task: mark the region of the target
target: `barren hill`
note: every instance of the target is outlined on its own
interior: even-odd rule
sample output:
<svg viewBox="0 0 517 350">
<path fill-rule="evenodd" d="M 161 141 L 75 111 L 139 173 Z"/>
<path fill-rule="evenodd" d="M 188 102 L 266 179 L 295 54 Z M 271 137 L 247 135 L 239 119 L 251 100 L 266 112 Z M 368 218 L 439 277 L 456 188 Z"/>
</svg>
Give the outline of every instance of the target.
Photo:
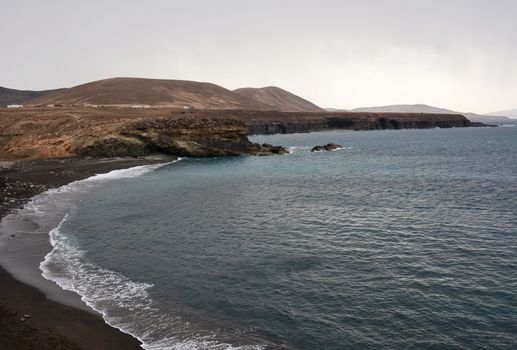
<svg viewBox="0 0 517 350">
<path fill-rule="evenodd" d="M 234 90 L 234 92 L 246 98 L 257 101 L 263 104 L 268 105 L 279 111 L 290 112 L 325 112 L 325 110 L 302 98 L 278 87 L 270 86 L 272 87 L 256 88 L 242 88 Z"/>
<path fill-rule="evenodd" d="M 491 113 L 489 115 L 501 116 L 505 116 L 511 118 L 517 118 L 517 108 L 515 109 L 507 110 Z"/>
<path fill-rule="evenodd" d="M 95 105 L 118 106 L 145 105 L 167 107 L 209 109 L 242 109 L 267 110 L 272 108 L 242 96 L 215 84 L 191 81 L 132 78 L 113 78 L 93 82 L 81 85 L 28 101 L 28 104 L 35 105 L 61 104 L 66 105 Z"/>
<path fill-rule="evenodd" d="M 397 113 L 425 113 L 448 114 L 455 114 L 459 112 L 457 112 L 442 108 L 435 107 L 423 104 L 402 104 L 398 105 L 391 105 L 385 106 L 367 107 L 357 108 L 350 111 L 357 112 L 367 112 L 382 113 L 386 112 Z"/>
<path fill-rule="evenodd" d="M 65 89 L 51 90 L 36 91 L 28 90 L 19 90 L 0 87 L 0 107 L 4 107 L 10 104 L 23 104 L 27 101 L 33 99 L 59 91 L 61 91 Z"/>
<path fill-rule="evenodd" d="M 350 111 L 353 112 L 363 112 L 386 113 L 386 112 L 393 113 L 419 113 L 442 114 L 461 114 L 468 118 L 471 122 L 478 122 L 491 125 L 508 124 L 514 123 L 514 121 L 504 116 L 506 114 L 488 115 L 484 115 L 473 113 L 466 113 L 458 112 L 447 109 L 435 107 L 423 104 L 403 104 L 399 105 L 395 105 L 371 107 L 357 108 Z"/>
</svg>

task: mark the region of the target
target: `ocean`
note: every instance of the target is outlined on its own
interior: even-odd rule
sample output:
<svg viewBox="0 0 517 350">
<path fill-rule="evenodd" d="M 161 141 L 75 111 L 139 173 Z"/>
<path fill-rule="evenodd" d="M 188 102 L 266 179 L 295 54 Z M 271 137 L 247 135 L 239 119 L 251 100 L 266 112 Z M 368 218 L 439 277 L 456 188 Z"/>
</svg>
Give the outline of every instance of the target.
<svg viewBox="0 0 517 350">
<path fill-rule="evenodd" d="M 40 265 L 43 275 L 66 289 L 76 291 L 88 305 L 102 313 L 108 323 L 140 339 L 146 349 L 517 349 L 517 127 L 374 131 L 342 131 L 284 135 L 254 136 L 252 141 L 288 146 L 292 154 L 283 156 L 186 159 L 161 166 L 146 166 L 100 175 L 38 196 L 27 209 L 55 223 L 49 237 L 54 248 Z M 310 152 L 310 147 L 331 142 L 341 144 L 344 148 L 329 152 Z"/>
</svg>

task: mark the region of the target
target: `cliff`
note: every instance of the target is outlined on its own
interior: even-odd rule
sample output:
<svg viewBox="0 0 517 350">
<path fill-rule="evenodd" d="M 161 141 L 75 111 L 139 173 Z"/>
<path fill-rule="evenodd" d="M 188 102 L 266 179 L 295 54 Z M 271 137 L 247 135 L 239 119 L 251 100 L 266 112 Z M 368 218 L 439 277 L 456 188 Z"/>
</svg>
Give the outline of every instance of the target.
<svg viewBox="0 0 517 350">
<path fill-rule="evenodd" d="M 161 153 L 180 156 L 195 157 L 235 155 L 266 155 L 287 153 L 286 148 L 269 145 L 261 145 L 250 142 L 247 137 L 248 129 L 242 120 L 222 115 L 208 115 L 168 109 L 142 110 L 127 108 L 104 109 L 100 108 L 36 108 L 15 110 L 0 109 L 0 159 L 30 159 L 78 156 L 85 157 L 117 157 L 126 156 L 139 157 L 154 153 Z"/>
<path fill-rule="evenodd" d="M 271 145 L 261 145 L 250 142 L 247 137 L 247 128 L 242 122 L 231 119 L 184 118 L 163 117 L 145 120 L 141 120 L 124 125 L 115 132 L 107 135 L 93 136 L 81 136 L 76 139 L 69 151 L 79 156 L 100 157 L 111 157 L 124 156 L 139 157 L 155 153 L 164 153 L 178 156 L 193 157 L 282 154 L 289 153 L 282 147 L 275 147 Z"/>
<path fill-rule="evenodd" d="M 411 128 L 415 129 L 430 128 L 436 128 L 469 127 L 471 124 L 468 119 L 461 115 L 457 114 L 432 114 L 410 113 L 363 113 L 355 112 L 311 113 L 278 113 L 274 115 L 267 115 L 262 112 L 248 112 L 249 116 L 245 120 L 249 134 L 261 134 L 294 133 L 333 130 L 367 130 L 390 129 L 402 129 Z"/>
<path fill-rule="evenodd" d="M 258 145 L 249 141 L 246 135 L 320 131 L 342 129 L 351 130 L 399 129 L 404 128 L 467 127 L 472 124 L 462 115 L 393 113 L 327 113 L 259 111 L 227 110 L 189 110 L 165 108 L 138 109 L 134 108 L 107 108 L 65 107 L 61 108 L 25 108 L 16 110 L 0 109 L 0 159 L 39 158 L 50 158 L 76 156 L 91 157 L 143 156 L 153 153 L 163 153 L 172 155 L 193 157 L 235 155 L 262 155 L 287 153 L 285 148 L 268 145 Z"/>
</svg>

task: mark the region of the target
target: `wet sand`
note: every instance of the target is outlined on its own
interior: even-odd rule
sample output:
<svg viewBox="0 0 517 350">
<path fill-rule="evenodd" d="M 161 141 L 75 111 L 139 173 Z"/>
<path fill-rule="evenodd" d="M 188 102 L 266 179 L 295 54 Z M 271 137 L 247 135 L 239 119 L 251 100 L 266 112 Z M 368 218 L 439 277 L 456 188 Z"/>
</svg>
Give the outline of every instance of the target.
<svg viewBox="0 0 517 350">
<path fill-rule="evenodd" d="M 0 267 L 0 350 L 21 349 L 140 349 L 140 341 L 106 324 L 100 315 L 86 306 L 75 293 L 63 291 L 56 285 L 42 278 L 37 266 L 51 247 L 47 237 L 39 237 L 40 243 L 25 239 L 18 239 L 15 232 L 3 233 L 10 244 L 0 247 L 0 254 L 6 255 L 16 253 L 11 247 L 24 252 L 29 258 L 20 260 L 26 262 L 18 266 L 8 266 L 9 270 L 17 269 L 17 276 L 23 276 L 23 281 L 31 281 L 30 285 L 21 282 L 13 277 L 4 267 Z M 58 187 L 74 181 L 84 179 L 97 174 L 135 166 L 167 162 L 174 159 L 169 157 L 149 157 L 145 159 L 135 159 L 129 158 L 94 160 L 72 158 L 30 161 L 0 162 L 0 219 L 20 208 L 34 196 L 50 188 Z"/>
</svg>

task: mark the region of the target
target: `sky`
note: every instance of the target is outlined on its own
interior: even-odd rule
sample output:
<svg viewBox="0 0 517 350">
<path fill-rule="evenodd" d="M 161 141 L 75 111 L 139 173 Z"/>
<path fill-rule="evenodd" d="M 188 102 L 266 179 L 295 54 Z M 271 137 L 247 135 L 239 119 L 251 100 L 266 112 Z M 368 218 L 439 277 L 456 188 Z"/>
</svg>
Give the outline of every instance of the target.
<svg viewBox="0 0 517 350">
<path fill-rule="evenodd" d="M 323 107 L 348 108 L 384 105 L 422 103 L 463 112 L 485 113 L 517 108 L 517 0 L 226 0 L 91 0 L 87 1 L 63 0 L 0 0 L 0 86 L 21 89 L 38 90 L 73 86 L 95 80 L 120 76 L 207 81 L 228 88 L 278 86 L 297 94 Z"/>
</svg>

